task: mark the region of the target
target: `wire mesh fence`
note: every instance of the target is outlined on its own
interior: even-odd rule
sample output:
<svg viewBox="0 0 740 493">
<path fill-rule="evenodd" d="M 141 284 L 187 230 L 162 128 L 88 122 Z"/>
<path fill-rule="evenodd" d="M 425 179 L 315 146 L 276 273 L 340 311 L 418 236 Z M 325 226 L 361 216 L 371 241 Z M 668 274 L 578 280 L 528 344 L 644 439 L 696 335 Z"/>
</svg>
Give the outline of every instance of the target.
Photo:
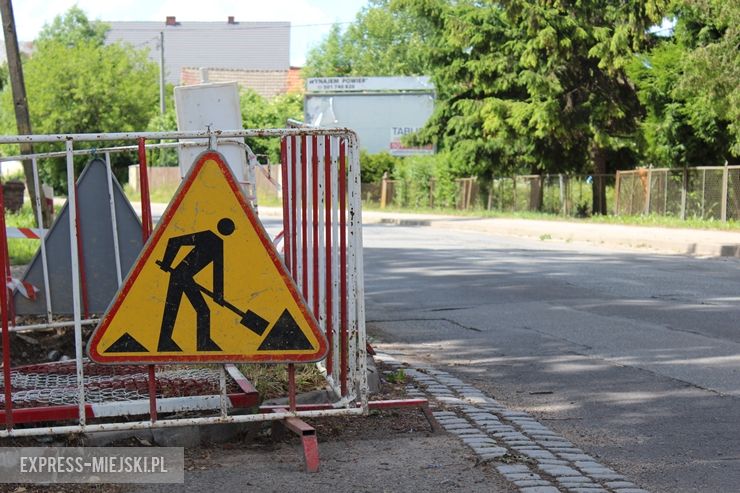
<svg viewBox="0 0 740 493">
<path fill-rule="evenodd" d="M 740 167 L 734 166 L 723 167 L 702 167 L 679 169 L 641 169 L 617 172 L 616 181 L 617 196 L 616 203 L 616 215 L 652 214 L 678 217 L 684 219 L 691 218 L 721 220 L 740 220 Z"/>
<path fill-rule="evenodd" d="M 687 218 L 722 220 L 740 220 L 740 166 L 725 166 L 676 169 L 663 168 L 659 169 L 645 168 L 600 175 L 522 175 L 497 177 L 486 183 L 474 177 L 457 179 L 451 184 L 443 185 L 432 178 L 423 183 L 416 183 L 400 180 L 383 179 L 380 183 L 362 185 L 363 201 L 378 204 L 382 208 L 388 206 L 415 208 L 451 207 L 459 210 L 482 209 L 506 212 L 542 212 L 567 216 L 586 216 L 592 214 L 594 181 L 604 182 L 607 213 L 618 215 L 634 215 L 651 214 Z M 445 185 L 448 189 L 440 190 Z"/>
</svg>

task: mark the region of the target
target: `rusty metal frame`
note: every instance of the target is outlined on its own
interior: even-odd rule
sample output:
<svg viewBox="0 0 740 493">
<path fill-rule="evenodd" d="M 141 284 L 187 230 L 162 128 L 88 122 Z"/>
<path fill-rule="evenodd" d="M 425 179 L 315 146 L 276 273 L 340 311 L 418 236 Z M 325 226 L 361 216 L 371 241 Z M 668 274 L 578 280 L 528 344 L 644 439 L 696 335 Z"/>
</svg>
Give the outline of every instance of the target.
<svg viewBox="0 0 740 493">
<path fill-rule="evenodd" d="M 58 143 L 64 145 L 64 151 L 36 154 L 30 157 L 36 166 L 36 160 L 55 156 L 66 157 L 70 208 L 70 242 L 73 266 L 72 280 L 74 319 L 68 326 L 73 326 L 76 344 L 75 364 L 78 383 L 76 425 L 13 428 L 12 398 L 5 399 L 5 429 L 0 430 L 0 437 L 23 436 L 171 427 L 189 425 L 256 422 L 281 420 L 307 436 L 312 436 L 297 420 L 316 417 L 358 415 L 366 414 L 368 410 L 368 389 L 365 371 L 366 345 L 365 341 L 362 257 L 361 204 L 359 181 L 359 151 L 357 137 L 353 131 L 341 128 L 327 129 L 301 128 L 186 132 L 150 132 L 0 136 L 0 144 L 37 143 Z M 309 410 L 299 405 L 288 411 L 266 412 L 249 415 L 229 415 L 225 400 L 225 376 L 235 374 L 227 367 L 221 370 L 221 411 L 219 415 L 184 419 L 156 419 L 157 406 L 152 406 L 149 420 L 128 422 L 91 424 L 90 404 L 86 403 L 82 363 L 82 325 L 96 320 L 83 320 L 77 246 L 76 213 L 77 202 L 74 190 L 73 156 L 81 154 L 121 152 L 137 149 L 143 140 L 145 148 L 176 147 L 181 143 L 152 143 L 159 140 L 182 139 L 201 140 L 218 145 L 231 145 L 234 138 L 267 137 L 307 141 L 305 161 L 308 165 L 301 171 L 313 188 L 304 190 L 312 206 L 320 207 L 322 202 L 331 206 L 311 213 L 307 218 L 322 217 L 324 232 L 319 237 L 320 228 L 312 228 L 305 238 L 311 249 L 311 275 L 317 276 L 315 267 L 331 265 L 330 278 L 312 278 L 309 306 L 322 310 L 322 303 L 316 299 L 326 287 L 345 283 L 347 296 L 346 323 L 331 329 L 346 333 L 346 337 L 336 337 L 334 354 L 348 354 L 342 371 L 342 364 L 335 365 L 325 374 L 331 386 L 339 391 L 340 398 L 328 408 Z M 328 250 L 322 242 L 329 242 L 325 235 L 332 234 L 336 240 L 338 233 L 345 236 L 346 275 L 343 280 L 333 280 L 340 271 L 337 250 L 322 259 Z M 73 149 L 76 142 L 104 142 L 113 141 L 135 141 L 138 145 L 90 149 Z M 8 310 L 3 309 L 3 358 L 9 360 L 10 349 L 7 342 L 10 330 L 7 318 Z M 345 208 L 341 212 L 344 222 L 337 224 L 340 211 L 331 208 L 338 200 L 340 186 L 345 187 Z M 13 331 L 64 325 L 52 323 L 13 327 Z M 328 149 L 324 146 L 323 161 L 309 154 L 321 150 L 321 141 L 329 143 Z M 19 159 L 29 159 L 29 155 L 1 157 L 0 162 Z M 6 248 L 5 228 L 0 228 L 0 247 Z M 240 379 L 243 391 L 254 387 Z M 7 363 L 3 373 L 8 381 L 10 369 Z M 6 394 L 11 392 L 9 381 L 5 383 Z M 319 200 L 317 195 L 324 190 L 327 195 Z M 294 386 L 289 400 L 295 403 Z M 285 241 L 289 245 L 288 231 L 284 231 Z M 316 446 L 315 460 L 318 467 L 318 450 Z M 65 411 L 64 419 L 70 419 L 69 411 Z M 249 159 L 250 165 L 254 165 L 257 159 Z M 47 418 L 56 416 L 53 409 Z M 347 348 L 339 346 L 343 340 Z M 0 201 L 0 213 L 4 212 Z"/>
</svg>

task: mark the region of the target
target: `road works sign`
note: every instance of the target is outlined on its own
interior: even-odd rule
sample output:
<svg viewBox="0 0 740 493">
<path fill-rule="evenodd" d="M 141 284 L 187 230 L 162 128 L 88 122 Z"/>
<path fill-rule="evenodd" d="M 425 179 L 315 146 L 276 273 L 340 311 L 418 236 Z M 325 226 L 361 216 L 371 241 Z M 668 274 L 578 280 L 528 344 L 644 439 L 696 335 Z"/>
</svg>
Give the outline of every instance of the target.
<svg viewBox="0 0 740 493">
<path fill-rule="evenodd" d="M 88 354 L 97 363 L 229 362 L 306 362 L 321 360 L 327 352 L 327 342 L 252 209 L 246 202 L 222 154 L 210 151 L 200 155 L 186 177 L 89 342 Z"/>
</svg>

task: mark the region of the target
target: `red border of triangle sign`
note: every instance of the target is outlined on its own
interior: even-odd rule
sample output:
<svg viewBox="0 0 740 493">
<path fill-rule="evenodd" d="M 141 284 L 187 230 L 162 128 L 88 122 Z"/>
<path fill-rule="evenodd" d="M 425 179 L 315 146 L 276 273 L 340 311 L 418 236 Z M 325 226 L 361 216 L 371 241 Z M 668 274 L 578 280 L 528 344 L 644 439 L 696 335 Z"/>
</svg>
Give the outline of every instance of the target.
<svg viewBox="0 0 740 493">
<path fill-rule="evenodd" d="M 264 362 L 281 363 L 299 363 L 322 360 L 328 352 L 327 340 L 251 206 L 247 202 L 224 157 L 216 151 L 206 151 L 197 158 L 91 337 L 88 346 L 88 355 L 93 362 L 107 364 Z M 223 218 L 216 229 L 183 233 L 184 224 L 203 230 L 204 219 L 199 214 Z M 223 245 L 234 230 L 239 232 L 230 239 L 241 242 L 227 250 Z M 177 260 L 171 243 L 187 243 Z M 213 200 L 203 191 L 215 184 Z M 228 300 L 229 296 L 237 296 L 233 306 Z M 228 197 L 227 189 L 231 191 L 236 200 Z M 199 248 L 202 254 L 190 253 Z"/>
</svg>

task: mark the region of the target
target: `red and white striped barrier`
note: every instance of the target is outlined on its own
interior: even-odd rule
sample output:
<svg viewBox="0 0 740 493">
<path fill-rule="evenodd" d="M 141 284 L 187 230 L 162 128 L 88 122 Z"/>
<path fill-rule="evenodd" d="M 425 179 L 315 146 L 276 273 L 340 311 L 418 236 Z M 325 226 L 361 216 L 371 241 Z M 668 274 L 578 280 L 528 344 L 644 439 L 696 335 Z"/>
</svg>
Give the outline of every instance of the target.
<svg viewBox="0 0 740 493">
<path fill-rule="evenodd" d="M 46 234 L 47 230 L 43 229 L 35 228 L 11 227 L 6 227 L 6 234 L 8 239 L 14 238 L 17 239 L 33 239 L 38 240 Z"/>
</svg>

